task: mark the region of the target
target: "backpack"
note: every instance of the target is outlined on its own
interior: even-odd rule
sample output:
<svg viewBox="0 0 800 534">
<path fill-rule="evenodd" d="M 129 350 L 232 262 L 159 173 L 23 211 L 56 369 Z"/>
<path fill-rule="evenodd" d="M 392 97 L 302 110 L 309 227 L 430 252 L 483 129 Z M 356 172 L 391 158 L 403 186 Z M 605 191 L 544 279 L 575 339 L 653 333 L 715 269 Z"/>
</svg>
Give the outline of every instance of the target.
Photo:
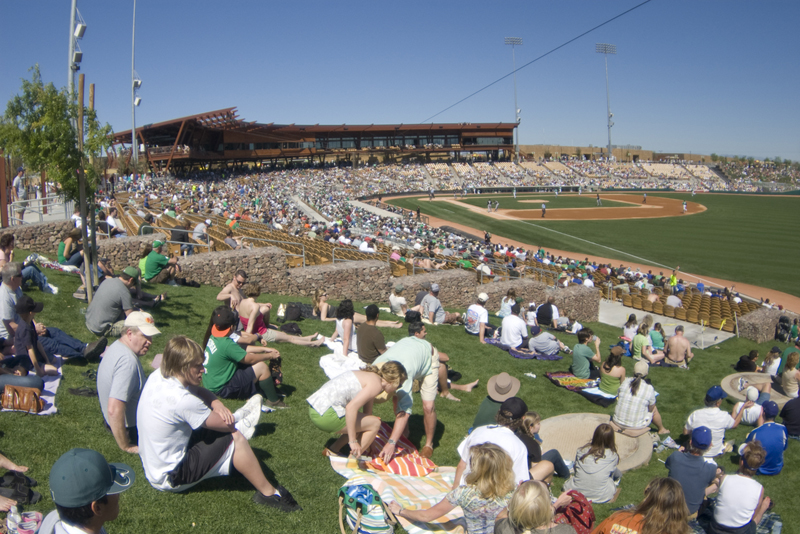
<svg viewBox="0 0 800 534">
<path fill-rule="evenodd" d="M 309 304 L 298 302 L 287 302 L 286 319 L 287 321 L 292 320 L 310 319 L 315 317 L 313 310 L 313 306 Z M 291 319 L 289 313 L 289 307 L 296 307 L 299 311 L 299 315 L 297 319 Z"/>
<path fill-rule="evenodd" d="M 791 323 L 788 316 L 782 315 L 779 319 L 776 329 L 775 339 L 781 342 L 788 342 L 790 337 L 791 327 Z"/>
<path fill-rule="evenodd" d="M 342 534 L 347 534 L 345 522 L 353 534 L 391 534 L 395 531 L 393 525 L 397 524 L 397 519 L 371 485 L 367 484 L 359 484 L 361 485 L 343 486 L 338 491 L 339 509 L 339 524 Z"/>
<path fill-rule="evenodd" d="M 298 336 L 302 336 L 302 332 L 298 324 L 294 322 L 288 322 L 280 326 L 280 331 L 281 331 L 289 335 Z"/>
<path fill-rule="evenodd" d="M 290 302 L 286 306 L 284 316 L 284 321 L 296 321 L 302 319 L 302 312 L 299 303 Z"/>
<path fill-rule="evenodd" d="M 420 322 L 422 321 L 422 314 L 418 311 L 408 310 L 405 315 L 405 322 L 409 323 Z"/>
<path fill-rule="evenodd" d="M 572 502 L 564 508 L 558 510 L 554 518 L 554 522 L 558 524 L 568 524 L 573 527 L 577 534 L 590 534 L 595 521 L 595 515 L 591 504 L 582 493 L 571 489 L 568 493 L 572 498 Z"/>
</svg>

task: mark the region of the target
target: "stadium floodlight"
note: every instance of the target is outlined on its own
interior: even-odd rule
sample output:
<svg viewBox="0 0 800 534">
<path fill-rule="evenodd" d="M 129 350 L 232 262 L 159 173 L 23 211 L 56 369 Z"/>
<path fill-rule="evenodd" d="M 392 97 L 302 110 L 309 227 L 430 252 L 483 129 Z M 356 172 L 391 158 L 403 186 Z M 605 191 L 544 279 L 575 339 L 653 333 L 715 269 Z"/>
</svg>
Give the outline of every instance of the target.
<svg viewBox="0 0 800 534">
<path fill-rule="evenodd" d="M 610 162 L 612 156 L 611 129 L 614 124 L 611 120 L 613 116 L 610 110 L 610 97 L 609 88 L 608 69 L 607 56 L 610 54 L 616 55 L 616 45 L 604 43 L 596 43 L 596 52 L 604 55 L 606 76 L 607 102 L 607 117 L 608 139 L 608 151 L 607 155 Z"/>
<path fill-rule="evenodd" d="M 136 89 L 140 88 L 142 84 L 142 80 L 137 78 L 136 77 L 133 81 L 133 85 Z"/>
<path fill-rule="evenodd" d="M 520 110 L 517 106 L 517 92 L 516 77 L 515 54 L 515 46 L 521 46 L 523 43 L 523 39 L 519 37 L 505 37 L 504 44 L 512 46 L 512 60 L 513 68 L 514 90 L 514 98 L 515 120 L 516 124 L 519 125 L 521 120 L 520 117 Z M 515 136 L 515 161 L 519 163 L 519 128 L 518 126 L 514 128 Z"/>
<path fill-rule="evenodd" d="M 74 51 L 72 58 L 72 62 L 75 64 L 80 63 L 82 60 L 82 51 L 78 49 Z"/>
<path fill-rule="evenodd" d="M 80 23 L 80 22 L 76 24 L 75 29 L 73 34 L 76 39 L 82 39 L 85 33 L 87 26 L 85 23 Z"/>
<path fill-rule="evenodd" d="M 139 106 L 140 105 L 142 100 L 141 98 L 137 96 L 137 97 L 134 98 L 134 104 L 135 106 Z"/>
</svg>

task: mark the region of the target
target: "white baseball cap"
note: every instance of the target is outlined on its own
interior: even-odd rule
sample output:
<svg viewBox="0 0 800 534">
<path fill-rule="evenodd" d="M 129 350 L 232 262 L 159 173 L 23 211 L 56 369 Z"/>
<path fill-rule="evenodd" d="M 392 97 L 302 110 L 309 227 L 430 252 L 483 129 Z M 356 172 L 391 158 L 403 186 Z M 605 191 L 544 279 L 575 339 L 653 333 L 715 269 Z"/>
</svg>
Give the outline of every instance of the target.
<svg viewBox="0 0 800 534">
<path fill-rule="evenodd" d="M 124 326 L 129 327 L 138 327 L 141 332 L 146 336 L 153 336 L 161 333 L 155 326 L 155 322 L 152 316 L 146 312 L 136 311 L 129 314 L 125 320 Z"/>
</svg>

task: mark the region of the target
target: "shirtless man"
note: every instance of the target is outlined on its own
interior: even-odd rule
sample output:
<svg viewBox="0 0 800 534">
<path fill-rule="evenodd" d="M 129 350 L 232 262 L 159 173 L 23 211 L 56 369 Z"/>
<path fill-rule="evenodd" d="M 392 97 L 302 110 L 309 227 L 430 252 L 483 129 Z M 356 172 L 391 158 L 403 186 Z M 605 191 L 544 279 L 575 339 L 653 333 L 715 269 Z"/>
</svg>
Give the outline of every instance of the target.
<svg viewBox="0 0 800 534">
<path fill-rule="evenodd" d="M 683 336 L 684 330 L 683 326 L 679 325 L 675 329 L 675 335 L 669 338 L 665 347 L 665 352 L 666 356 L 662 363 L 671 366 L 676 366 L 688 369 L 688 365 L 694 356 L 689 341 Z"/>
<path fill-rule="evenodd" d="M 264 317 L 269 318 L 270 304 L 258 303 L 254 300 L 261 294 L 260 286 L 255 283 L 249 283 L 241 289 L 245 297 L 236 308 L 246 333 L 260 336 L 263 343 L 276 342 L 286 342 L 298 345 L 318 347 L 323 344 L 324 337 L 313 340 L 318 337 L 318 333 L 305 337 L 289 335 L 279 330 L 270 329 Z"/>
<path fill-rule="evenodd" d="M 247 281 L 248 276 L 245 271 L 240 269 L 236 271 L 232 281 L 221 290 L 216 299 L 223 302 L 233 309 L 235 309 L 244 298 L 241 289 Z M 265 324 L 269 324 L 268 319 L 268 309 L 267 311 Z M 267 305 L 271 308 L 271 303 Z"/>
</svg>

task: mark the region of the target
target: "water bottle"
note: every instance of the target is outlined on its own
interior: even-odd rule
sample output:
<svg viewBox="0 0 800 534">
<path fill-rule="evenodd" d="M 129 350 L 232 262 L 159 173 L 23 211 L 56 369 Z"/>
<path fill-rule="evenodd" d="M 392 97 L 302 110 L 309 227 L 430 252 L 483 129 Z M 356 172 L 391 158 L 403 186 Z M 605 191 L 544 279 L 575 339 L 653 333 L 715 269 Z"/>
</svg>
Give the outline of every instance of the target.
<svg viewBox="0 0 800 534">
<path fill-rule="evenodd" d="M 15 534 L 19 531 L 17 530 L 18 524 L 23 520 L 16 506 L 11 506 L 11 507 L 7 515 L 7 529 L 10 534 Z"/>
</svg>

